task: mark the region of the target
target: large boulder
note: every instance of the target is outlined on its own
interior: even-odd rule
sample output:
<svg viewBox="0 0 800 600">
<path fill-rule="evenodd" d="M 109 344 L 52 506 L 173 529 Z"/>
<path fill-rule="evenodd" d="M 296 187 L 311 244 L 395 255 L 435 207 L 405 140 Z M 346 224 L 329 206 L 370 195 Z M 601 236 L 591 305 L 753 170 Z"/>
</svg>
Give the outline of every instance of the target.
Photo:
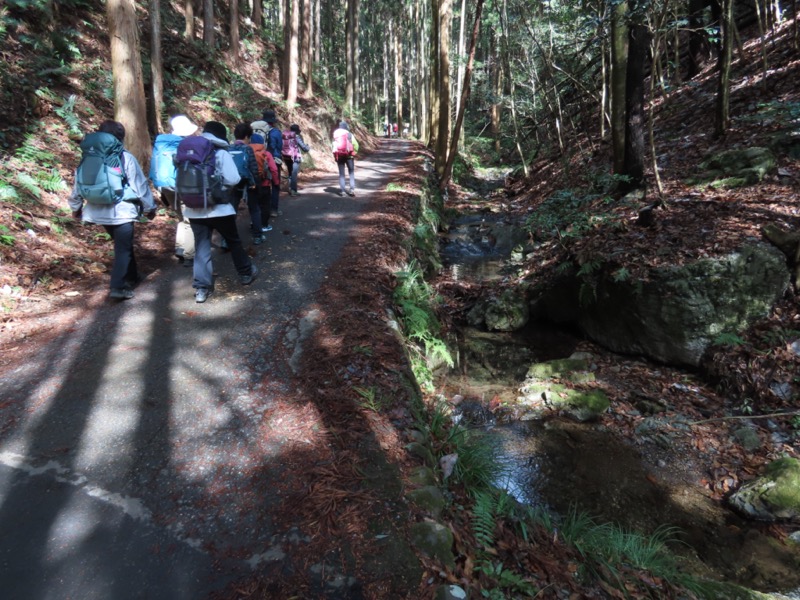
<svg viewBox="0 0 800 600">
<path fill-rule="evenodd" d="M 701 172 L 698 178 L 690 182 L 693 183 L 707 184 L 715 188 L 732 188 L 755 184 L 763 180 L 766 175 L 776 168 L 776 159 L 772 151 L 767 148 L 759 147 L 750 147 L 748 148 L 730 149 L 709 156 L 700 166 Z"/>
<path fill-rule="evenodd" d="M 705 352 L 717 336 L 723 333 L 740 333 L 758 319 L 766 316 L 789 284 L 789 274 L 783 254 L 771 245 L 754 241 L 736 252 L 720 258 L 706 259 L 681 266 L 672 266 L 652 270 L 647 281 L 616 281 L 606 278 L 600 280 L 585 306 L 579 302 L 581 283 L 576 276 L 562 281 L 541 294 L 532 304 L 532 315 L 560 321 L 574 321 L 590 337 L 602 345 L 618 353 L 643 355 L 665 363 L 698 366 Z"/>
<path fill-rule="evenodd" d="M 762 476 L 746 483 L 729 498 L 730 504 L 738 510 L 753 519 L 764 521 L 781 521 L 800 522 L 800 461 L 793 458 L 785 457 L 772 462 L 766 468 Z"/>
</svg>

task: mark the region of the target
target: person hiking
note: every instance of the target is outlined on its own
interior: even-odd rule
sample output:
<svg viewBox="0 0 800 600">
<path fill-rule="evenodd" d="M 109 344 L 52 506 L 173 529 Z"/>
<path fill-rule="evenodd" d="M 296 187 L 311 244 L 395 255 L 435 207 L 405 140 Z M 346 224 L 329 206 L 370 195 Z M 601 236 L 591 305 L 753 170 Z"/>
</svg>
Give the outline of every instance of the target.
<svg viewBox="0 0 800 600">
<path fill-rule="evenodd" d="M 196 303 L 204 303 L 214 290 L 213 268 L 211 250 L 211 235 L 213 230 L 217 230 L 226 242 L 242 285 L 249 285 L 255 280 L 258 270 L 244 249 L 237 229 L 235 208 L 228 200 L 216 203 L 206 202 L 200 207 L 184 206 L 184 215 L 189 219 L 194 237 L 195 247 L 195 256 L 193 274 L 193 285 Z M 228 150 L 227 130 L 223 123 L 209 120 L 204 126 L 201 136 L 212 143 L 214 147 L 214 177 L 229 194 L 232 187 L 239 183 L 241 178 L 235 163 Z M 182 192 L 179 174 L 175 190 L 180 198 Z M 180 148 L 176 157 L 180 160 L 181 154 Z M 179 172 L 182 166 L 179 162 L 178 166 Z"/>
<path fill-rule="evenodd" d="M 333 135 L 332 150 L 337 163 L 339 172 L 340 196 L 348 195 L 354 197 L 355 193 L 354 158 L 359 148 L 358 143 L 354 135 L 350 132 L 347 122 L 341 121 L 338 128 L 334 131 Z M 345 165 L 349 173 L 349 187 L 346 189 L 345 176 Z"/>
<path fill-rule="evenodd" d="M 279 169 L 282 164 L 283 136 L 280 130 L 277 126 L 278 120 L 275 112 L 271 110 L 264 110 L 262 114 L 262 120 L 251 123 L 254 132 L 263 136 L 265 140 L 265 146 L 272 156 Z M 270 217 L 276 217 L 280 215 L 279 205 L 280 189 L 280 182 L 278 181 L 276 186 L 274 181 L 271 189 L 270 208 Z"/>
<path fill-rule="evenodd" d="M 270 216 L 270 203 L 274 188 L 277 187 L 279 193 L 280 183 L 280 179 L 279 170 L 271 154 L 266 149 L 263 136 L 254 132 L 250 139 L 250 147 L 254 150 L 257 161 L 262 162 L 263 177 L 257 187 L 257 196 L 259 204 L 261 217 L 261 230 L 262 234 L 271 231 L 273 227 L 269 224 Z"/>
<path fill-rule="evenodd" d="M 229 152 L 232 156 L 242 178 L 239 184 L 233 188 L 233 204 L 237 211 L 242 198 L 246 201 L 251 222 L 252 245 L 260 245 L 264 240 L 262 233 L 262 218 L 257 186 L 260 182 L 258 177 L 259 167 L 254 151 L 249 145 L 253 131 L 251 125 L 244 123 L 238 123 L 234 129 L 234 143 L 229 148 Z"/>
<path fill-rule="evenodd" d="M 156 216 L 156 205 L 146 177 L 135 157 L 124 149 L 125 128 L 121 123 L 107 119 L 99 126 L 97 133 L 87 135 L 82 143 L 83 157 L 75 176 L 75 184 L 68 200 L 74 218 L 103 226 L 114 242 L 114 256 L 110 282 L 110 298 L 120 300 L 134 298 L 133 289 L 141 279 L 137 267 L 134 251 L 134 225 L 143 213 L 150 221 Z M 113 190 L 109 199 L 108 195 L 109 189 Z"/>
<path fill-rule="evenodd" d="M 170 121 L 171 133 L 160 134 L 156 137 L 152 154 L 149 177 L 155 187 L 159 192 L 161 202 L 176 213 L 178 221 L 176 229 L 175 246 L 174 254 L 185 267 L 192 267 L 195 252 L 193 234 L 188 220 L 183 215 L 181 203 L 176 201 L 175 190 L 175 180 L 176 170 L 174 162 L 174 157 L 181 140 L 196 133 L 199 127 L 190 121 L 185 115 L 176 115 Z"/>
<path fill-rule="evenodd" d="M 283 139 L 283 162 L 287 169 L 289 180 L 289 194 L 296 197 L 298 192 L 297 184 L 297 180 L 302 160 L 302 153 L 308 153 L 310 148 L 304 141 L 301 134 L 301 130 L 298 124 L 292 124 L 288 130 L 282 133 Z"/>
</svg>

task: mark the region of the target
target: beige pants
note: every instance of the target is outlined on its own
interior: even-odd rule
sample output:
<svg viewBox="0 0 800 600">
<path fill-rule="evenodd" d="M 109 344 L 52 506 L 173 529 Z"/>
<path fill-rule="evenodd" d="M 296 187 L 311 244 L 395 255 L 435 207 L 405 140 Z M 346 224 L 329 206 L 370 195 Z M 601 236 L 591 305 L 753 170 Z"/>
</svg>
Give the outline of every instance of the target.
<svg viewBox="0 0 800 600">
<path fill-rule="evenodd" d="M 176 229 L 175 248 L 174 255 L 188 259 L 193 259 L 195 255 L 195 247 L 194 236 L 188 219 L 184 217 L 181 204 L 177 200 L 174 191 L 168 188 L 161 188 L 160 190 L 163 202 L 175 211 L 178 219 L 178 223 Z"/>
</svg>

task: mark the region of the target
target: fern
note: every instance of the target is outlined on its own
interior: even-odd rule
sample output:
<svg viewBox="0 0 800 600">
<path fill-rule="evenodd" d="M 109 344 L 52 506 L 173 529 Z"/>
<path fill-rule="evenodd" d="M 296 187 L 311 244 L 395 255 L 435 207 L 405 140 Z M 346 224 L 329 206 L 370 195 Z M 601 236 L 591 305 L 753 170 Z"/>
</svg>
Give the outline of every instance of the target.
<svg viewBox="0 0 800 600">
<path fill-rule="evenodd" d="M 37 199 L 41 198 L 41 190 L 36 180 L 27 173 L 23 172 L 19 172 L 15 178 L 17 182 L 23 189 Z"/>
<path fill-rule="evenodd" d="M 68 190 L 68 186 L 57 169 L 53 168 L 48 172 L 40 172 L 36 174 L 35 178 L 41 188 L 49 192 L 55 193 Z"/>
<path fill-rule="evenodd" d="M 19 200 L 19 195 L 15 187 L 11 185 L 4 181 L 0 180 L 0 201 L 7 201 L 14 202 Z"/>
<path fill-rule="evenodd" d="M 77 98 L 74 94 L 67 99 L 61 107 L 55 109 L 55 113 L 63 119 L 71 135 L 80 135 L 81 133 L 80 120 L 74 111 Z"/>
<path fill-rule="evenodd" d="M 24 143 L 19 147 L 15 153 L 15 157 L 24 163 L 34 164 L 38 167 L 50 167 L 56 163 L 55 155 L 37 146 L 36 143 L 38 140 L 32 133 L 26 136 Z"/>
<path fill-rule="evenodd" d="M 494 532 L 496 524 L 495 519 L 495 512 L 497 504 L 494 494 L 488 491 L 479 491 L 475 493 L 475 503 L 473 507 L 472 528 L 477 541 L 485 549 L 489 549 L 493 547 L 495 540 Z"/>
</svg>

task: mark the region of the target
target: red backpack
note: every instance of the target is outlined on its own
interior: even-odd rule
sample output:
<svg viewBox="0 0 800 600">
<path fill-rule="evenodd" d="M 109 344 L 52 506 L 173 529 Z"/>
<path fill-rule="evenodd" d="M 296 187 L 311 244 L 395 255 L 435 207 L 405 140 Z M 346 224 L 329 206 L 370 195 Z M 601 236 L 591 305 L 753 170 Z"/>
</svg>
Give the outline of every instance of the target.
<svg viewBox="0 0 800 600">
<path fill-rule="evenodd" d="M 271 182 L 271 174 L 267 164 L 266 163 L 266 155 L 267 151 L 265 144 L 252 143 L 248 145 L 253 149 L 258 166 L 258 183 L 262 183 L 266 180 Z"/>
</svg>

